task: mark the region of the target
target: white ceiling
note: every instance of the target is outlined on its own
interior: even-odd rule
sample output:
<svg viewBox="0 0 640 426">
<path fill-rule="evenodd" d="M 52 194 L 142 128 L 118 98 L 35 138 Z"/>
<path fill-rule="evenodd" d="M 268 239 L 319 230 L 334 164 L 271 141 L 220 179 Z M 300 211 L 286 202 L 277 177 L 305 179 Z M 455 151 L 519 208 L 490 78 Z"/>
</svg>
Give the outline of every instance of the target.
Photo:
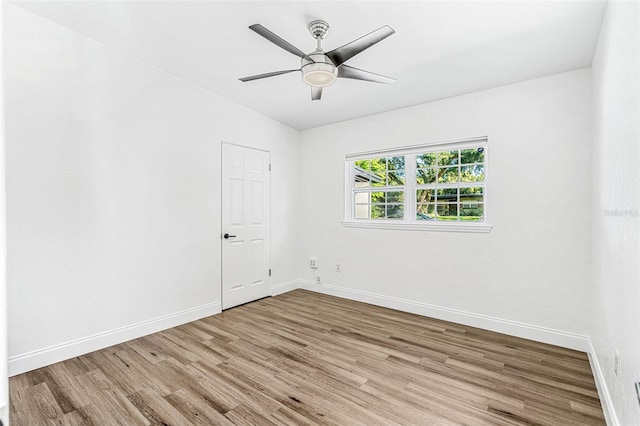
<svg viewBox="0 0 640 426">
<path fill-rule="evenodd" d="M 297 129 L 305 129 L 552 74 L 590 66 L 606 3 L 598 1 L 325 1 L 231 1 L 102 1 L 34 2 L 28 1 L 15 4 L 126 54 L 147 62 Z M 385 24 L 397 30 L 395 34 L 348 61 L 349 65 L 396 78 L 398 82 L 388 85 L 343 79 L 324 89 L 322 101 L 310 101 L 310 90 L 296 73 L 244 83 L 238 77 L 299 67 L 299 58 L 281 49 L 247 28 L 250 24 L 259 23 L 306 52 L 313 50 L 315 43 L 307 30 L 307 23 L 314 19 L 327 20 L 331 27 L 323 45 L 328 52 Z"/>
</svg>

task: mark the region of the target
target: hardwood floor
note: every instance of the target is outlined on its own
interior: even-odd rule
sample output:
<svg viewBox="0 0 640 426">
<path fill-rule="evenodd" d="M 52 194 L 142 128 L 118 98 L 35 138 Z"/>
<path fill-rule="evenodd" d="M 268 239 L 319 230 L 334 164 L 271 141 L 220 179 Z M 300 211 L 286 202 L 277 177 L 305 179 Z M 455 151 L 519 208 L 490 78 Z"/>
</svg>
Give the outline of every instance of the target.
<svg viewBox="0 0 640 426">
<path fill-rule="evenodd" d="M 301 290 L 297 290 L 225 311 L 220 314 L 10 378 L 10 420 L 12 426 L 27 425 L 268 425 L 273 424 L 302 425 L 321 424 L 354 425 L 603 425 L 603 415 L 587 357 L 584 353 L 437 320 Z"/>
</svg>

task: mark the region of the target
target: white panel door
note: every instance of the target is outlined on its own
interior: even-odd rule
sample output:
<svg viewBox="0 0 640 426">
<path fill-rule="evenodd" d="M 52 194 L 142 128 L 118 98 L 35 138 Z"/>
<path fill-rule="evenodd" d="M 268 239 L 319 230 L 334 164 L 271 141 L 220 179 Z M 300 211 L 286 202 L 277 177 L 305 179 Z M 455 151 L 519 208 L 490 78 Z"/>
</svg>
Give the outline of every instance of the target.
<svg viewBox="0 0 640 426">
<path fill-rule="evenodd" d="M 271 292 L 269 275 L 270 261 L 270 202 L 269 152 L 223 143 L 222 150 L 222 308 L 225 309 L 268 296 Z"/>
</svg>

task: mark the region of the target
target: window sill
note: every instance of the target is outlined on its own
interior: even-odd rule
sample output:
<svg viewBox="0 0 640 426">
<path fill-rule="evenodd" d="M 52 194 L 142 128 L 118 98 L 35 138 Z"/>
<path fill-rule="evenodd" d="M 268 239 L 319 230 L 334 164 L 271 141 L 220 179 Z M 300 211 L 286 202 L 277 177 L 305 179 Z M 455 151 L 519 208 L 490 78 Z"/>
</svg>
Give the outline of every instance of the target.
<svg viewBox="0 0 640 426">
<path fill-rule="evenodd" d="M 492 225 L 484 224 L 454 223 L 425 223 L 394 221 L 364 221 L 344 220 L 342 223 L 344 227 L 351 228 L 381 229 L 398 230 L 426 231 L 445 232 L 480 233 L 488 233 L 492 230 Z"/>
</svg>

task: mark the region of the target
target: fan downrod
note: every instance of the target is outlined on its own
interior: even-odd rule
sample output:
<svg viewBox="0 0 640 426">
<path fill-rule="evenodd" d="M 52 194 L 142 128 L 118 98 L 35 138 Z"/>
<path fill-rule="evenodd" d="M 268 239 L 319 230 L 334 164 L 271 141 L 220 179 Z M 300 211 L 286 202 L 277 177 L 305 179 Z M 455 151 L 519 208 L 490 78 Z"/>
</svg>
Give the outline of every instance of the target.
<svg viewBox="0 0 640 426">
<path fill-rule="evenodd" d="M 329 25 L 326 21 L 320 20 L 314 20 L 308 24 L 309 31 L 314 38 L 315 39 L 324 39 L 329 29 Z"/>
</svg>

